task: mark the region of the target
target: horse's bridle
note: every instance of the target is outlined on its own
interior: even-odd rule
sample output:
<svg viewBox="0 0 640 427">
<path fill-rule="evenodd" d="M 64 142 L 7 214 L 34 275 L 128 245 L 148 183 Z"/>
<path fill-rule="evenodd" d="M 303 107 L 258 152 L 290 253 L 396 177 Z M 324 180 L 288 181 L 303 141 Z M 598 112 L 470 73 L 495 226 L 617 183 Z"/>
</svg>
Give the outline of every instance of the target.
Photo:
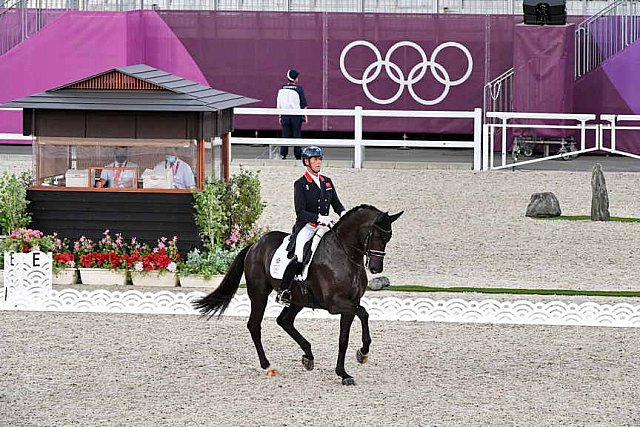
<svg viewBox="0 0 640 427">
<path fill-rule="evenodd" d="M 380 215 L 373 223 L 365 240 L 365 250 L 363 251 L 356 247 L 351 245 L 348 245 L 361 254 L 361 256 L 366 256 L 366 260 L 364 264 L 356 262 L 352 258 L 348 256 L 349 261 L 359 267 L 369 268 L 370 259 L 373 257 L 377 257 L 384 258 L 387 252 L 372 249 L 369 247 L 371 242 L 371 238 L 373 234 L 374 228 L 375 228 L 385 235 L 389 235 L 393 232 L 390 230 L 385 230 L 376 223 L 380 217 Z M 347 255 L 349 254 L 345 248 L 340 238 L 336 234 L 336 239 L 343 250 Z"/>
<path fill-rule="evenodd" d="M 371 238 L 373 234 L 374 228 L 375 228 L 385 235 L 389 235 L 392 233 L 391 230 L 385 230 L 374 222 L 365 240 L 365 248 L 364 255 L 366 255 L 366 260 L 364 265 L 367 269 L 369 267 L 370 259 L 373 257 L 379 257 L 384 259 L 386 252 L 372 249 L 369 247 L 371 242 Z"/>
</svg>

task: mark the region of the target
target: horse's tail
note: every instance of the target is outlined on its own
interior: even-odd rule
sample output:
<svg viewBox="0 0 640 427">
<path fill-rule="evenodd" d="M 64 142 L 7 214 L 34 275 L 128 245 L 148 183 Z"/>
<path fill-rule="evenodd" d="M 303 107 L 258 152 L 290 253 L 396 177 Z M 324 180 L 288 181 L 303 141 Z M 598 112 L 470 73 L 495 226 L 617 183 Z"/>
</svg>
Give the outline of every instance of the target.
<svg viewBox="0 0 640 427">
<path fill-rule="evenodd" d="M 217 313 L 219 318 L 228 307 L 239 286 L 244 268 L 244 263 L 247 252 L 253 245 L 253 244 L 244 248 L 236 257 L 232 263 L 229 270 L 218 288 L 206 296 L 199 299 L 193 302 L 194 308 L 200 311 L 203 316 L 209 314 L 211 317 Z"/>
</svg>

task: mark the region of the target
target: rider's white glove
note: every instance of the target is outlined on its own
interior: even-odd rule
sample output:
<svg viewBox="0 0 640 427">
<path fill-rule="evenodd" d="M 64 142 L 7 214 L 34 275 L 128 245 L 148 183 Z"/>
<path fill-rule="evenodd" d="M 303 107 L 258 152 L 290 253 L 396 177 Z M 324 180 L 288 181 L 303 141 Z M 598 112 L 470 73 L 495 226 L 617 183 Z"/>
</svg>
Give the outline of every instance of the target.
<svg viewBox="0 0 640 427">
<path fill-rule="evenodd" d="M 332 220 L 330 216 L 323 215 L 319 215 L 317 221 L 317 223 L 325 225 L 327 225 L 327 226 L 331 224 Z"/>
<path fill-rule="evenodd" d="M 345 210 L 341 212 L 339 216 L 342 217 L 348 212 Z"/>
</svg>

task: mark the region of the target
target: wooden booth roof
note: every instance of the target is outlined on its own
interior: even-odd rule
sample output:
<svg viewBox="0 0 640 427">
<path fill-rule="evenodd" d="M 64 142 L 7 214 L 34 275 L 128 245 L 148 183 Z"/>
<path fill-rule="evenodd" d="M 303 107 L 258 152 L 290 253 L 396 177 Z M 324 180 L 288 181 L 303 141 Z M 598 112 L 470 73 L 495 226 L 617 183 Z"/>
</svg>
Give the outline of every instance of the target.
<svg viewBox="0 0 640 427">
<path fill-rule="evenodd" d="M 40 93 L 6 103 L 3 107 L 33 109 L 125 111 L 155 111 L 216 112 L 256 102 L 259 100 L 219 90 L 185 79 L 164 71 L 142 64 L 138 64 L 114 69 Z"/>
</svg>

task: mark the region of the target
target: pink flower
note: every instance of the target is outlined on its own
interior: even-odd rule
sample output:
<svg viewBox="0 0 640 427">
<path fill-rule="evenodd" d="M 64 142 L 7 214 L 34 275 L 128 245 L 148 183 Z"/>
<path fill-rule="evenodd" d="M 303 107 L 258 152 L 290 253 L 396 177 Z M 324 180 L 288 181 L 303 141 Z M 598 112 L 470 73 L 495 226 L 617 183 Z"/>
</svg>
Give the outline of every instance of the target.
<svg viewBox="0 0 640 427">
<path fill-rule="evenodd" d="M 167 269 L 170 272 L 175 272 L 177 268 L 177 264 L 173 261 L 168 264 Z"/>
<path fill-rule="evenodd" d="M 141 261 L 134 263 L 134 270 L 138 272 L 144 271 L 143 270 L 143 263 Z"/>
</svg>

